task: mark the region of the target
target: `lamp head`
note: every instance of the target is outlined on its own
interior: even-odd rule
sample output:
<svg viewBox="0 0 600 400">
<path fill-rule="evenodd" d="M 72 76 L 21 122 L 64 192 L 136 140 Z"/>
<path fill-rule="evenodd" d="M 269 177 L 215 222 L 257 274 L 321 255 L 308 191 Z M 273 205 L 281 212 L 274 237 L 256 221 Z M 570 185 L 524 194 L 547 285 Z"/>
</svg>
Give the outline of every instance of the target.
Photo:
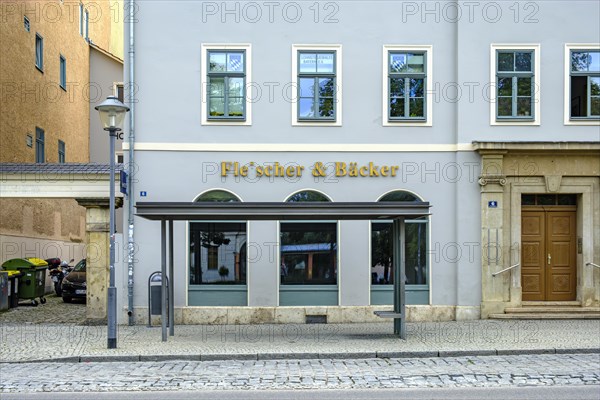
<svg viewBox="0 0 600 400">
<path fill-rule="evenodd" d="M 117 97 L 113 96 L 109 96 L 106 100 L 94 108 L 99 112 L 100 119 L 105 130 L 121 130 L 125 115 L 130 109 L 117 99 Z"/>
</svg>

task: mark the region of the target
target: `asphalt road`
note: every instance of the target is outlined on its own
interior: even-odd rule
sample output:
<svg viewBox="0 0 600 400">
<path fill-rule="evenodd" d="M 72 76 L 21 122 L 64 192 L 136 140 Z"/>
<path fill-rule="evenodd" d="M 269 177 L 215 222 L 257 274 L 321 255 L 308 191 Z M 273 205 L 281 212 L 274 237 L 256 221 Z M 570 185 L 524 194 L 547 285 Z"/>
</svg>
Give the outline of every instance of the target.
<svg viewBox="0 0 600 400">
<path fill-rule="evenodd" d="M 203 390 L 199 391 L 173 392 L 122 392 L 100 393 L 94 392 L 64 393 L 30 393 L 26 394 L 14 393 L 3 393 L 1 397 L 6 400 L 16 399 L 29 400 L 68 400 L 75 399 L 136 400 L 141 399 L 156 400 L 185 400 L 189 399 L 200 400 L 216 399 L 237 400 L 335 400 L 396 400 L 400 399 L 465 400 L 506 400 L 510 399 L 519 400 L 600 400 L 600 386 L 591 386 L 541 387 L 507 387 L 485 388 L 431 388 L 409 389 L 351 390 L 299 390 L 291 391 L 287 390 L 277 391 L 266 390 L 254 391 L 247 390 L 237 391 L 226 390 L 214 391 Z"/>
</svg>

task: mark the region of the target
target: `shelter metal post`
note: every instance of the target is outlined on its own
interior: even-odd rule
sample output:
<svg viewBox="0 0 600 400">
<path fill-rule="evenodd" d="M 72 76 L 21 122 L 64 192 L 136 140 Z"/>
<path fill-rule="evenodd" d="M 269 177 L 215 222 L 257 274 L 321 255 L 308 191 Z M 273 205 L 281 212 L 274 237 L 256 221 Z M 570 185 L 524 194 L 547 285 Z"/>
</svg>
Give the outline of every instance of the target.
<svg viewBox="0 0 600 400">
<path fill-rule="evenodd" d="M 173 220 L 169 220 L 168 235 L 169 239 L 168 254 L 168 265 L 169 269 L 168 278 L 170 282 L 168 286 L 169 294 L 168 299 L 168 304 L 169 310 L 168 314 L 169 322 L 169 335 L 174 337 L 174 281 L 173 277 L 174 273 L 173 252 Z"/>
<path fill-rule="evenodd" d="M 394 333 L 403 339 L 406 339 L 406 324 L 405 301 L 405 223 L 403 217 L 394 219 L 392 233 L 393 246 L 394 290 L 394 312 L 400 314 L 401 318 L 394 318 Z"/>
<path fill-rule="evenodd" d="M 162 287 L 161 290 L 161 308 L 161 317 L 162 339 L 163 343 L 167 341 L 167 288 L 166 281 L 167 283 L 166 264 L 166 260 L 167 256 L 166 251 L 166 222 L 163 218 L 161 221 L 161 284 Z"/>
</svg>

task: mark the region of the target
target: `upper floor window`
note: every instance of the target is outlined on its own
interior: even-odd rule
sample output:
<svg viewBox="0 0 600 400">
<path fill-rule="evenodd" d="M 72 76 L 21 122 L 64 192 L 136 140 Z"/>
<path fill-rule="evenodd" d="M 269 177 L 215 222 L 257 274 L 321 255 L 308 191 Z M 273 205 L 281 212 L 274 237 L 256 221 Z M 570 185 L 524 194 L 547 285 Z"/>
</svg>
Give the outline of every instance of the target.
<svg viewBox="0 0 600 400">
<path fill-rule="evenodd" d="M 46 162 L 45 157 L 45 133 L 43 129 L 36 127 L 36 133 L 35 162 L 38 163 L 44 163 Z"/>
<path fill-rule="evenodd" d="M 59 58 L 60 70 L 60 86 L 64 89 L 66 90 L 66 60 L 61 54 Z"/>
<path fill-rule="evenodd" d="M 36 57 L 35 62 L 36 67 L 41 71 L 43 71 L 43 37 L 40 35 L 36 33 L 35 52 Z"/>
<path fill-rule="evenodd" d="M 250 125 L 250 103 L 247 98 L 246 88 L 250 78 L 250 45 L 229 46 L 203 45 L 203 75 L 205 82 L 203 86 L 203 102 L 205 109 L 202 115 L 202 124 L 237 124 Z"/>
<path fill-rule="evenodd" d="M 570 115 L 571 119 L 600 119 L 600 50 L 571 50 L 570 55 Z"/>
<path fill-rule="evenodd" d="M 493 63 L 493 72 L 491 89 L 492 109 L 492 125 L 513 124 L 530 124 L 539 125 L 539 45 L 492 45 Z"/>
<path fill-rule="evenodd" d="M 293 53 L 292 87 L 296 90 L 292 102 L 292 125 L 299 126 L 341 126 L 342 99 L 341 90 L 341 45 L 293 45 L 292 49 Z"/>
<path fill-rule="evenodd" d="M 245 55 L 243 50 L 239 51 L 209 51 L 208 56 L 208 74 L 207 78 L 208 84 L 208 119 L 243 119 L 245 114 Z"/>
<path fill-rule="evenodd" d="M 28 17 L 24 16 L 24 27 L 27 32 L 30 32 L 30 21 Z"/>
<path fill-rule="evenodd" d="M 529 51 L 498 51 L 497 54 L 497 119 L 508 118 L 515 119 L 519 118 L 528 119 L 533 119 L 534 88 L 533 57 L 533 52 Z"/>
<path fill-rule="evenodd" d="M 335 66 L 335 52 L 331 51 L 316 52 L 300 51 L 298 55 L 298 119 L 307 121 L 316 120 L 335 120 L 336 103 L 335 100 L 336 85 Z"/>
<path fill-rule="evenodd" d="M 383 126 L 432 126 L 432 102 L 429 90 L 432 80 L 432 46 L 417 46 L 385 45 L 383 51 L 383 107 L 382 112 L 384 116 L 383 121 Z"/>
<path fill-rule="evenodd" d="M 65 163 L 66 161 L 66 155 L 65 142 L 61 141 L 63 140 L 58 140 L 58 163 Z"/>
</svg>

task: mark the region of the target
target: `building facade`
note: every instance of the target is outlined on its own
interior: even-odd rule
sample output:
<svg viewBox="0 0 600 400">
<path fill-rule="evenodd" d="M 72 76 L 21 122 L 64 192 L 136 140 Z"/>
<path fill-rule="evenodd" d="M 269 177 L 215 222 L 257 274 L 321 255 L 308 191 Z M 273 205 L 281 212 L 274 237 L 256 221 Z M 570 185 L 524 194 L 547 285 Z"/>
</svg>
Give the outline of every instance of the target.
<svg viewBox="0 0 600 400">
<path fill-rule="evenodd" d="M 4 56 L 0 60 L 1 72 L 0 76 L 2 111 L 0 118 L 0 163 L 84 163 L 103 160 L 90 155 L 94 147 L 90 142 L 90 108 L 113 92 L 114 81 L 122 82 L 122 63 L 113 82 L 108 83 L 97 80 L 98 68 L 91 55 L 100 50 L 116 59 L 123 56 L 123 27 L 122 18 L 117 19 L 114 13 L 124 6 L 122 2 L 58 1 L 39 2 L 27 1 L 3 2 L 1 6 L 0 51 Z M 85 208 L 79 206 L 74 199 L 12 199 L 2 198 L 1 202 L 2 216 L 0 220 L 1 259 L 20 257 L 60 257 L 67 260 L 81 256 L 85 240 Z M 48 178 L 40 175 L 40 180 Z"/>
<path fill-rule="evenodd" d="M 136 2 L 141 19 L 125 28 L 135 30 L 135 51 L 134 82 L 139 89 L 134 116 L 136 136 L 134 147 L 136 189 L 126 201 L 181 202 L 208 201 L 270 202 L 303 201 L 364 202 L 425 200 L 432 205 L 430 217 L 407 221 L 406 277 L 394 277 L 390 272 L 389 221 L 175 221 L 174 239 L 176 323 L 304 322 L 309 315 L 326 315 L 329 322 L 375 321 L 372 311 L 390 305 L 393 279 L 406 279 L 408 320 L 483 319 L 529 301 L 574 301 L 583 307 L 599 306 L 600 272 L 596 266 L 600 252 L 600 145 L 598 4 L 587 1 L 516 3 L 342 1 L 334 3 L 285 3 Z M 137 217 L 134 230 L 136 246 L 134 301 L 138 321 L 145 318 L 147 276 L 160 268 L 160 225 Z"/>
</svg>

